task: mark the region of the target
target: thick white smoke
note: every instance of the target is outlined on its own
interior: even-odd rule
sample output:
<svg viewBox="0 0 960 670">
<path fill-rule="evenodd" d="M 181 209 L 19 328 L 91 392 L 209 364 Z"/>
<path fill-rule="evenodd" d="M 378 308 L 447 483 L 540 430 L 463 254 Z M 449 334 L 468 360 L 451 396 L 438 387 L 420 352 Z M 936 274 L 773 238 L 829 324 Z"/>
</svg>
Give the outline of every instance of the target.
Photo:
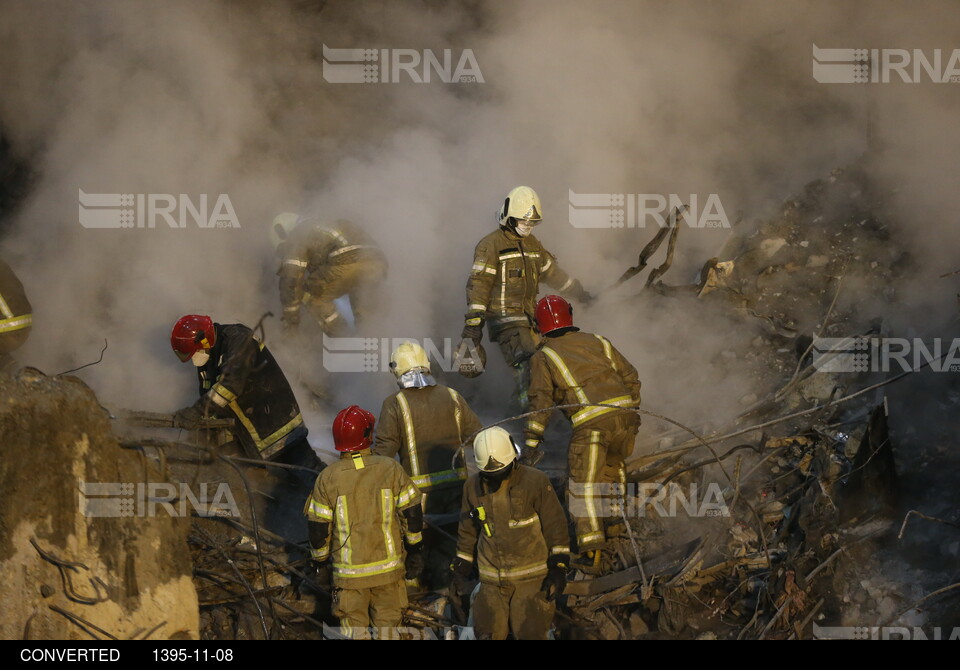
<svg viewBox="0 0 960 670">
<path fill-rule="evenodd" d="M 959 8 L 949 3 L 590 2 L 164 2 L 2 2 L 0 123 L 16 154 L 30 163 L 36 179 L 0 249 L 20 273 L 36 309 L 35 332 L 19 358 L 52 374 L 95 359 L 105 337 L 111 344 L 102 363 L 79 373 L 108 404 L 169 411 L 193 399 L 194 373 L 175 359 L 166 340 L 173 321 L 186 312 L 210 313 L 217 321 L 254 324 L 262 313 L 279 306 L 266 224 L 276 213 L 293 208 L 354 220 L 368 229 L 389 255 L 391 272 L 373 328 L 383 337 L 458 337 L 464 309 L 463 289 L 475 243 L 494 226 L 493 212 L 509 188 L 524 183 L 540 191 L 546 218 L 536 235 L 591 292 L 599 293 L 631 265 L 653 229 L 577 230 L 567 220 L 568 193 L 718 193 L 729 221 L 762 219 L 807 182 L 854 160 L 867 149 L 867 115 L 872 108 L 882 146 L 880 177 L 894 195 L 901 227 L 927 261 L 909 294 L 926 306 L 952 305 L 953 289 L 933 276 L 956 268 L 949 240 L 960 137 L 955 124 L 958 87 L 930 83 L 863 86 L 818 84 L 811 77 L 811 47 L 954 49 Z M 576 317 L 584 330 L 606 333 L 642 372 L 645 406 L 694 423 L 734 415 L 751 380 L 710 376 L 708 362 L 738 334 L 710 327 L 710 315 L 686 314 L 661 303 L 626 300 L 641 288 L 642 276 Z M 79 189 L 92 193 L 229 194 L 241 229 L 88 230 L 77 223 Z M 485 83 L 330 84 L 322 78 L 322 45 L 333 48 L 472 49 Z M 684 229 L 668 283 L 690 283 L 704 260 L 716 253 L 729 230 Z M 513 383 L 497 359 L 488 375 L 457 387 L 473 390 L 485 419 L 501 416 Z M 362 404 L 376 412 L 393 382 L 383 372 L 339 381 L 337 401 Z M 314 416 L 315 432 L 328 416 Z"/>
</svg>

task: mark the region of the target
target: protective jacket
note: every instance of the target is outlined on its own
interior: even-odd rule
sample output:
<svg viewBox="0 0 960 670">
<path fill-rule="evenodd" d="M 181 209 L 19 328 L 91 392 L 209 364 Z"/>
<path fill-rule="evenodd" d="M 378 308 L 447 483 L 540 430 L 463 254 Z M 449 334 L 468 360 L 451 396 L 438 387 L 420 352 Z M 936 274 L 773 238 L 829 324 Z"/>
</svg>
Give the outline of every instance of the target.
<svg viewBox="0 0 960 670">
<path fill-rule="evenodd" d="M 545 411 L 528 417 L 524 431 L 525 445 L 536 448 L 542 439 L 551 408 L 556 405 L 580 403 L 598 403 L 623 407 L 638 407 L 640 403 L 640 384 L 637 371 L 607 339 L 598 335 L 571 330 L 555 337 L 545 337 L 538 350 L 531 358 L 531 381 L 528 392 L 529 403 L 528 412 Z M 612 407 L 582 407 L 562 410 L 571 422 L 574 430 L 587 426 L 612 413 L 623 414 Z"/>
<path fill-rule="evenodd" d="M 277 456 L 284 448 L 305 438 L 307 431 L 294 394 L 281 369 L 268 349 L 255 338 L 252 330 L 241 324 L 215 325 L 215 345 L 209 350 L 210 360 L 198 370 L 201 397 L 195 407 L 205 414 L 236 417 L 240 425 L 234 432 L 247 449 L 267 460 Z"/>
<path fill-rule="evenodd" d="M 463 441 L 482 428 L 478 419 L 461 395 L 452 388 L 437 385 L 401 390 L 384 401 L 378 422 L 373 452 L 393 459 L 399 453 L 401 466 L 421 490 L 426 491 L 457 485 L 468 479 L 465 467 L 454 467 L 453 461 Z"/>
<path fill-rule="evenodd" d="M 28 337 L 32 324 L 32 310 L 22 285 L 14 272 L 4 261 L 0 259 L 0 354 L 10 353 L 22 345 Z"/>
<path fill-rule="evenodd" d="M 559 267 L 555 257 L 545 249 L 535 236 L 521 237 L 503 226 L 482 239 L 475 248 L 473 265 L 466 287 L 468 309 L 465 318 L 465 327 L 475 328 L 487 323 L 491 340 L 495 341 L 502 330 L 512 327 L 533 327 L 535 303 L 541 280 L 557 291 L 566 293 L 581 301 L 585 296 L 582 286 Z"/>
<path fill-rule="evenodd" d="M 299 224 L 283 247 L 279 286 L 281 301 L 285 312 L 296 312 L 303 302 L 306 294 L 320 296 L 329 291 L 330 275 L 339 278 L 342 273 L 328 272 L 332 266 L 340 268 L 357 264 L 375 268 L 380 272 L 385 272 L 386 260 L 381 250 L 363 230 L 348 221 L 339 220 L 330 226 L 307 220 Z"/>
<path fill-rule="evenodd" d="M 548 573 L 547 560 L 550 555 L 569 554 L 569 539 L 565 515 L 555 492 L 546 475 L 539 470 L 517 464 L 514 470 L 495 492 L 489 492 L 488 486 L 479 475 L 474 475 L 465 483 L 458 534 L 457 557 L 477 564 L 481 582 L 492 584 L 541 580 Z"/>
<path fill-rule="evenodd" d="M 324 546 L 313 548 L 313 559 L 321 562 L 332 556 L 335 584 L 341 588 L 358 589 L 384 585 L 403 578 L 405 554 L 403 540 L 410 546 L 422 541 L 422 533 L 408 533 L 402 518 L 403 511 L 420 503 L 420 492 L 395 460 L 372 454 L 368 448 L 361 451 L 343 453 L 340 460 L 322 471 L 305 506 L 304 512 L 308 520 L 333 525 Z"/>
</svg>

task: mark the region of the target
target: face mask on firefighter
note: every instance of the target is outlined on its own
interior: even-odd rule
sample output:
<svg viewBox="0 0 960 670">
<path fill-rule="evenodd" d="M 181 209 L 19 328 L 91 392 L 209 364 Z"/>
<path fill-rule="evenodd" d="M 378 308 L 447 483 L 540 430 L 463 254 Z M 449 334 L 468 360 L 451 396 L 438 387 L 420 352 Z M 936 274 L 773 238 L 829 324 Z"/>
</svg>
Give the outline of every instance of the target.
<svg viewBox="0 0 960 670">
<path fill-rule="evenodd" d="M 532 231 L 534 227 L 540 223 L 540 220 L 516 219 L 515 222 L 515 232 L 522 237 L 528 236 Z"/>
<path fill-rule="evenodd" d="M 210 356 L 208 352 L 203 350 L 195 352 L 191 357 L 191 362 L 197 367 L 201 367 L 205 365 L 209 360 Z"/>
</svg>

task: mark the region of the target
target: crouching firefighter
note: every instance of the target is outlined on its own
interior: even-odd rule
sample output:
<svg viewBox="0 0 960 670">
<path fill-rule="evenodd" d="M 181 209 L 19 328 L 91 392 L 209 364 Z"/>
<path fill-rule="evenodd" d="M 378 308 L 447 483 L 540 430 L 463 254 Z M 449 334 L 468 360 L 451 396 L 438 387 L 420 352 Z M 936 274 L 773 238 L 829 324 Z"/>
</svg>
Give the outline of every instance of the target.
<svg viewBox="0 0 960 670">
<path fill-rule="evenodd" d="M 601 552 L 607 540 L 607 524 L 621 524 L 620 517 L 613 514 L 610 503 L 621 495 L 625 484 L 624 461 L 632 451 L 640 423 L 639 415 L 630 409 L 640 407 L 640 385 L 637 371 L 607 339 L 599 335 L 581 332 L 573 324 L 571 305 L 559 296 L 549 295 L 539 301 L 536 310 L 537 325 L 544 337 L 542 345 L 531 359 L 531 383 L 529 393 L 529 412 L 544 410 L 527 418 L 524 433 L 525 440 L 522 461 L 535 464 L 541 456 L 539 449 L 553 405 L 579 404 L 584 406 L 563 409 L 573 428 L 568 454 L 569 477 L 568 508 L 574 524 L 580 557 L 576 565 L 592 573 L 601 572 Z"/>
<path fill-rule="evenodd" d="M 437 523 L 453 526 L 436 530 L 429 527 L 424 530 L 425 585 L 432 589 L 446 588 L 450 578 L 449 566 L 456 550 L 456 542 L 447 535 L 455 534 L 463 487 L 468 475 L 461 452 L 462 442 L 481 429 L 482 425 L 463 397 L 454 389 L 438 384 L 432 375 L 429 359 L 423 348 L 415 342 L 403 342 L 392 353 L 390 366 L 400 388 L 397 393 L 386 398 L 381 410 L 372 452 L 392 459 L 399 455 L 400 464 L 421 492 L 423 513 L 439 517 Z"/>
<path fill-rule="evenodd" d="M 540 471 L 517 463 L 517 448 L 509 434 L 502 428 L 492 427 L 478 434 L 474 440 L 474 455 L 479 471 L 465 483 L 453 580 L 450 589 L 451 599 L 467 595 L 467 580 L 475 568 L 479 572 L 480 586 L 473 605 L 474 630 L 478 639 L 505 639 L 510 632 L 517 639 L 546 639 L 552 624 L 557 600 L 565 588 L 569 557 L 569 540 L 565 516 L 557 496 L 546 475 Z"/>
<path fill-rule="evenodd" d="M 171 334 L 171 346 L 181 361 L 191 361 L 197 368 L 200 387 L 200 397 L 197 402 L 176 412 L 174 416 L 175 425 L 187 429 L 196 429 L 203 417 L 236 418 L 234 437 L 248 454 L 267 460 L 303 466 L 319 471 L 323 466 L 306 439 L 307 431 L 296 399 L 282 371 L 268 349 L 255 338 L 252 329 L 240 324 L 216 325 L 208 315 L 187 315 L 177 321 Z"/>
<path fill-rule="evenodd" d="M 396 638 L 407 596 L 404 578 L 416 579 L 423 567 L 422 548 L 422 516 L 419 491 L 396 460 L 370 453 L 375 419 L 371 413 L 357 406 L 351 406 L 341 411 L 333 422 L 333 436 L 336 450 L 342 453 L 340 460 L 326 468 L 319 476 L 303 510 L 308 520 L 311 553 L 316 582 L 322 586 L 334 585 L 334 614 L 339 617 L 343 635 L 356 638 L 368 638 L 371 625 L 381 638 Z"/>
</svg>

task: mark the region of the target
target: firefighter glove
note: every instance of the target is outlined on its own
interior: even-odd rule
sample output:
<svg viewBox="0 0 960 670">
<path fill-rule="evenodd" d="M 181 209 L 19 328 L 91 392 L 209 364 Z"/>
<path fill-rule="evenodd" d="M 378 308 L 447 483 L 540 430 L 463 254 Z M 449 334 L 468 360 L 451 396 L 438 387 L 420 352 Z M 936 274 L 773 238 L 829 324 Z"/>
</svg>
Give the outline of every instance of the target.
<svg viewBox="0 0 960 670">
<path fill-rule="evenodd" d="M 197 428 L 203 418 L 202 412 L 195 406 L 190 406 L 178 410 L 173 416 L 174 426 L 186 430 L 193 430 Z"/>
<path fill-rule="evenodd" d="M 542 582 L 541 589 L 547 601 L 556 601 L 562 594 L 567 584 L 566 574 L 568 569 L 569 557 L 564 554 L 551 556 L 548 560 L 548 573 Z"/>
</svg>

